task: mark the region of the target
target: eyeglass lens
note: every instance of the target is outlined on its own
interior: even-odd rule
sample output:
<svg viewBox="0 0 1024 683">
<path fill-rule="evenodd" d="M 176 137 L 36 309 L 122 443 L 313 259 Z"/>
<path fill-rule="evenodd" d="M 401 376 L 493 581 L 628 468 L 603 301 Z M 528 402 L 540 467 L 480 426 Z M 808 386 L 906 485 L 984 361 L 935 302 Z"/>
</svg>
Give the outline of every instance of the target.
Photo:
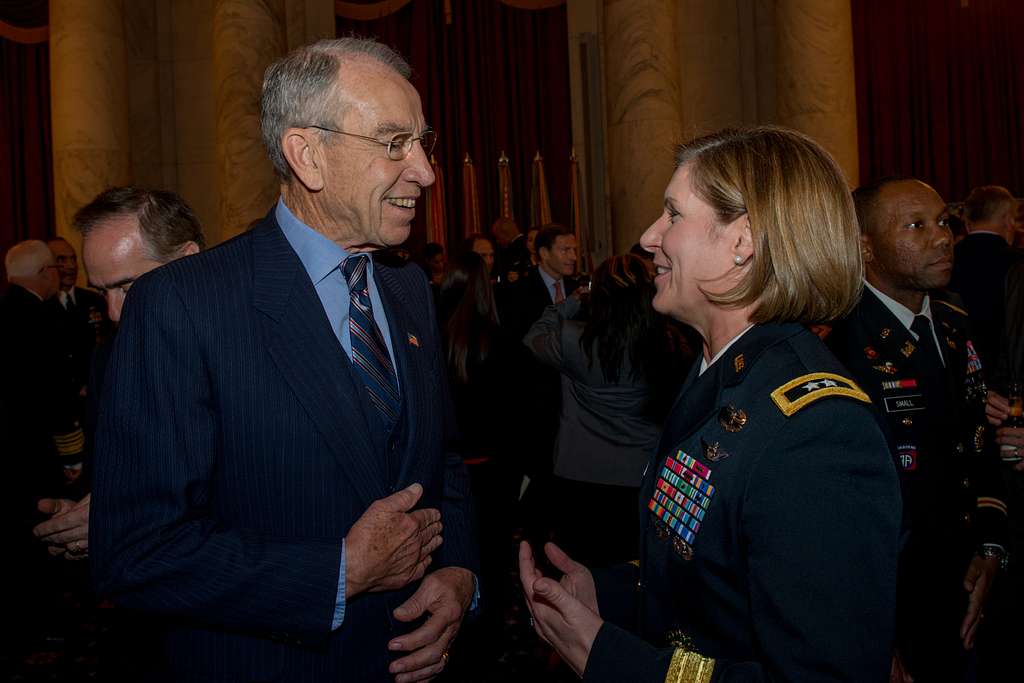
<svg viewBox="0 0 1024 683">
<path fill-rule="evenodd" d="M 392 138 L 388 145 L 388 157 L 394 160 L 400 160 L 406 158 L 409 154 L 415 141 L 419 140 L 424 152 L 427 157 L 431 154 L 436 140 L 436 132 L 432 130 L 428 129 L 423 131 L 419 137 L 414 137 L 411 133 L 399 134 Z"/>
</svg>

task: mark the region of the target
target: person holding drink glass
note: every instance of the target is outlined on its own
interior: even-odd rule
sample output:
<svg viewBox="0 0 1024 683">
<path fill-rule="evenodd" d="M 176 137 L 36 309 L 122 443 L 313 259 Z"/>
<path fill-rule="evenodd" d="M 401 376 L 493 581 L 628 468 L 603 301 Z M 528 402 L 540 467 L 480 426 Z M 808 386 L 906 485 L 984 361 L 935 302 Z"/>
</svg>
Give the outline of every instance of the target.
<svg viewBox="0 0 1024 683">
<path fill-rule="evenodd" d="M 890 670 L 901 505 L 898 481 L 882 429 L 866 395 L 806 325 L 841 317 L 857 304 L 863 273 L 855 215 L 843 175 L 829 155 L 805 135 L 773 126 L 720 132 L 685 144 L 677 151 L 677 168 L 667 188 L 662 213 L 640 240 L 657 267 L 653 308 L 695 328 L 704 340 L 703 355 L 688 375 L 643 478 L 639 500 L 641 545 L 638 562 L 603 570 L 588 570 L 550 543 L 543 551 L 563 575 L 559 580 L 542 577 L 529 544 L 520 546 L 520 576 L 536 630 L 585 681 L 883 680 Z"/>
</svg>

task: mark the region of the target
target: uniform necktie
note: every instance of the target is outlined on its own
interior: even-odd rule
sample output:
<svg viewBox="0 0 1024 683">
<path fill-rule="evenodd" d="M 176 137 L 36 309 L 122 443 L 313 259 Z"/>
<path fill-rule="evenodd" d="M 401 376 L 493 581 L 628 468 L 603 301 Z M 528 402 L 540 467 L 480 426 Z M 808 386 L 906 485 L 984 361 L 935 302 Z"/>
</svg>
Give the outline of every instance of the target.
<svg viewBox="0 0 1024 683">
<path fill-rule="evenodd" d="M 554 283 L 555 292 L 554 297 L 554 303 L 558 304 L 564 301 L 565 297 L 562 287 L 562 282 L 563 281 L 559 280 Z"/>
<path fill-rule="evenodd" d="M 367 269 L 369 257 L 365 255 L 350 256 L 343 262 L 342 271 L 347 280 L 350 294 L 349 320 L 352 362 L 357 374 L 364 385 L 371 402 L 381 417 L 385 431 L 390 431 L 396 422 L 400 403 L 399 392 L 396 375 L 383 337 L 374 320 L 368 289 Z"/>
<path fill-rule="evenodd" d="M 934 367 L 944 367 L 939 356 L 934 337 L 930 320 L 925 315 L 916 315 L 911 325 L 911 329 L 918 337 L 918 347 L 923 354 L 926 361 Z"/>
</svg>

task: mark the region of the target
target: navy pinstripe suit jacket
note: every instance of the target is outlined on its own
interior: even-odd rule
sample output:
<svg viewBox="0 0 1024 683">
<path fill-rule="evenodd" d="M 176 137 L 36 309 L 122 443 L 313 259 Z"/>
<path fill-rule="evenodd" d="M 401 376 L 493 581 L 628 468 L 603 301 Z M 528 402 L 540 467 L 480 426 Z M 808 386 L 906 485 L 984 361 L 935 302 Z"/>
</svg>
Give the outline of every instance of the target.
<svg viewBox="0 0 1024 683">
<path fill-rule="evenodd" d="M 212 250 L 162 266 L 136 281 L 126 306 L 108 373 L 98 433 L 90 544 L 94 582 L 121 605 L 166 617 L 162 665 L 174 680 L 259 681 L 387 681 L 388 639 L 412 627 L 392 620 L 391 611 L 415 589 L 359 595 L 348 603 L 342 627 L 332 632 L 342 538 L 371 502 L 416 481 L 425 487 L 420 506 L 441 508 L 445 542 L 435 554 L 433 567 L 456 565 L 476 571 L 468 482 L 460 457 L 447 447 L 455 437 L 440 342 L 427 281 L 418 267 L 374 269 L 390 327 L 402 392 L 401 416 L 383 454 L 372 446 L 361 386 L 333 332 L 309 278 L 271 214 L 250 231 Z"/>
</svg>

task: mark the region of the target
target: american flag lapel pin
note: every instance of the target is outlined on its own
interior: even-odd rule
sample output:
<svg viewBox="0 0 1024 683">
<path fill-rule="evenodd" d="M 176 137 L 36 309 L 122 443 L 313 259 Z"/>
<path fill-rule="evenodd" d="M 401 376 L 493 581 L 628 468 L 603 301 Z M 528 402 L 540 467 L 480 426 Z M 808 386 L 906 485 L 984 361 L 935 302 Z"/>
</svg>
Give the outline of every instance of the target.
<svg viewBox="0 0 1024 683">
<path fill-rule="evenodd" d="M 420 345 L 418 338 L 414 334 L 408 333 L 407 334 L 408 343 L 413 346 L 419 349 Z"/>
</svg>

